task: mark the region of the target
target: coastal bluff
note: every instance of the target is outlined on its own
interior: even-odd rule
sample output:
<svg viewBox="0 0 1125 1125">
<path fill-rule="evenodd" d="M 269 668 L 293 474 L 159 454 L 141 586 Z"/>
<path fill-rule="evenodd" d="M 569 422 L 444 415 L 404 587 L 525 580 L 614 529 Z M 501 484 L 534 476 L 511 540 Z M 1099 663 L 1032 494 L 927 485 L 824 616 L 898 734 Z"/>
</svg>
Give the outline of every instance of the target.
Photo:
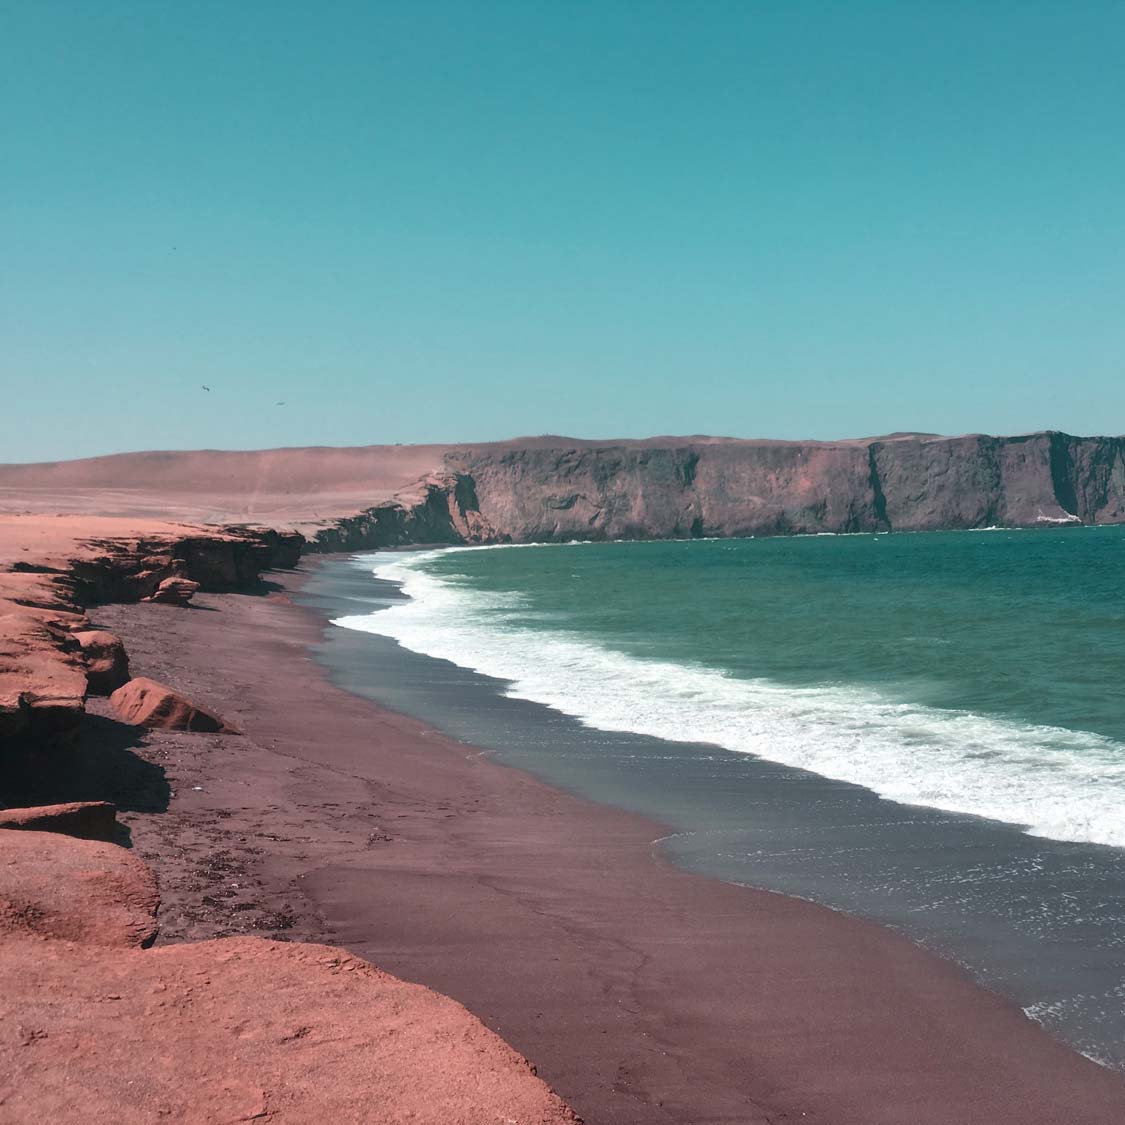
<svg viewBox="0 0 1125 1125">
<path fill-rule="evenodd" d="M 296 533 L 78 515 L 0 515 L 0 1023 L 8 1030 L 0 1043 L 0 1121 L 378 1121 L 468 1125 L 489 1119 L 544 1125 L 579 1120 L 523 1057 L 460 1004 L 422 985 L 407 983 L 336 947 L 245 935 L 151 946 L 159 939 L 160 888 L 154 868 L 127 847 L 131 836 L 110 801 L 72 799 L 102 768 L 136 808 L 165 812 L 173 791 L 154 806 L 137 785 L 164 772 L 133 754 L 141 728 L 179 728 L 190 738 L 232 732 L 229 726 L 163 685 L 130 673 L 129 653 L 118 635 L 94 627 L 87 610 L 115 602 L 151 602 L 158 615 L 194 614 L 188 598 L 165 600 L 152 596 L 173 582 L 211 592 L 268 593 L 261 572 L 295 566 L 303 541 Z M 89 711 L 88 696 L 115 687 L 107 715 Z"/>
<path fill-rule="evenodd" d="M 141 452 L 62 462 L 0 466 L 0 738 L 59 747 L 73 739 L 88 690 L 99 690 L 100 672 L 82 643 L 89 605 L 147 600 L 187 603 L 193 591 L 216 592 L 254 588 L 263 570 L 294 567 L 302 554 L 413 545 L 722 537 L 1125 523 L 1125 437 L 1081 437 L 1050 431 L 1018 436 L 898 434 L 853 440 L 792 442 L 694 436 L 604 442 L 549 436 L 481 444 L 295 448 L 258 451 Z"/>
<path fill-rule="evenodd" d="M 568 448 L 548 442 L 503 450 L 473 450 L 447 455 L 446 466 L 456 472 L 461 494 L 477 498 L 480 519 L 500 538 L 522 541 L 579 538 L 676 538 L 928 530 L 1069 523 L 1109 523 L 1125 521 L 1125 438 L 1076 438 L 1055 432 L 1020 437 L 896 435 L 884 438 L 836 442 L 780 442 L 713 439 L 667 439 L 606 445 L 583 443 Z"/>
<path fill-rule="evenodd" d="M 1018 436 L 900 434 L 840 441 L 772 441 L 692 436 L 603 441 L 547 436 L 484 444 L 300 448 L 244 452 L 146 452 L 63 462 L 0 466 L 0 512 L 63 512 L 179 520 L 199 524 L 252 524 L 298 533 L 308 542 L 304 550 L 350 550 L 418 543 L 489 543 L 907 531 L 1125 522 L 1125 437 L 1079 437 L 1048 431 Z"/>
<path fill-rule="evenodd" d="M 576 867 L 569 899 L 554 890 L 561 844 L 576 837 L 580 856 L 593 852 L 547 792 L 527 814 L 528 779 L 499 801 L 512 815 L 558 826 L 542 850 L 552 876 L 545 884 L 516 856 L 515 893 L 496 893 L 495 856 L 511 852 L 508 822 L 480 818 L 487 877 L 456 870 L 483 789 L 466 799 L 463 820 L 447 827 L 447 793 L 461 791 L 461 759 L 436 756 L 419 772 L 415 752 L 438 744 L 403 720 L 374 715 L 369 707 L 308 672 L 306 649 L 318 629 L 289 608 L 285 574 L 305 553 L 415 544 L 587 540 L 1125 522 L 1123 439 L 1042 434 L 1019 438 L 895 436 L 854 442 L 792 443 L 693 438 L 604 443 L 549 437 L 488 445 L 139 454 L 0 469 L 0 806 L 7 806 L 0 838 L 11 883 L 1 896 L 0 991 L 9 1038 L 0 1054 L 18 1085 L 0 1104 L 0 1121 L 46 1114 L 56 1120 L 372 1120 L 453 1122 L 577 1120 L 523 1056 L 544 1060 L 580 1113 L 586 1099 L 650 1119 L 649 1085 L 669 1069 L 663 1036 L 650 1036 L 654 1010 L 676 1035 L 712 1031 L 672 1083 L 667 1120 L 697 1121 L 696 1100 L 737 1108 L 724 1119 L 766 1121 L 850 1098 L 840 1121 L 945 1120 L 947 1098 L 980 1111 L 957 1119 L 1045 1121 L 1118 1119 L 1119 1080 L 1053 1042 L 1007 1006 L 909 946 L 859 922 L 860 940 L 837 942 L 836 915 L 774 895 L 743 901 L 743 890 L 652 867 L 651 827 L 637 826 L 630 888 L 638 871 L 668 884 L 651 917 L 682 917 L 693 940 L 658 941 L 658 970 L 632 1017 L 602 980 L 620 979 L 630 997 L 639 977 L 630 935 L 605 941 L 623 897 L 609 894 L 604 919 L 589 905 L 605 892 L 605 870 Z M 273 845 L 310 826 L 308 779 L 323 787 L 322 811 L 359 866 L 379 887 L 381 917 L 414 919 L 409 943 L 391 939 L 368 960 L 292 930 L 295 876 L 331 895 L 337 845 L 326 836 L 310 860 Z M 447 919 L 450 901 L 467 904 L 457 926 L 492 925 L 498 904 L 526 949 L 559 931 L 537 1006 L 512 993 L 518 1021 L 496 1020 L 492 1002 L 469 1005 L 497 1025 L 492 1032 L 452 999 L 474 968 L 450 964 L 449 949 L 482 949 L 489 939 L 441 947 L 447 932 L 413 913 L 425 883 Z M 215 708 L 245 731 L 225 748 L 222 733 L 152 730 L 104 695 L 152 675 L 158 686 Z M 156 930 L 156 892 L 200 927 L 237 917 L 245 871 L 277 862 L 269 892 L 246 913 L 279 932 L 273 938 Z M 595 1008 L 636 1074 L 599 1046 L 609 1069 L 579 1051 L 552 1057 Z M 368 821 L 370 800 L 392 777 L 410 795 L 421 771 L 435 787 L 385 813 L 418 834 L 393 836 Z M 414 942 L 425 959 L 435 936 L 442 951 L 429 965 L 453 975 L 419 986 L 383 954 Z M 757 1021 L 758 1032 L 726 1036 L 697 1000 L 696 981 L 720 981 L 724 1019 Z M 746 978 L 754 1002 L 730 1004 L 727 964 L 746 963 L 747 940 L 757 958 L 772 940 L 775 959 Z M 584 925 L 600 972 L 586 1001 L 565 1003 L 587 962 L 567 960 Z M 130 863 L 130 823 L 111 820 L 117 789 L 149 855 Z M 116 777 L 114 794 L 89 791 L 95 756 Z M 162 740 L 193 757 L 196 772 L 183 775 Z M 888 941 L 895 959 L 890 991 L 879 992 Z M 265 692 L 249 730 L 243 696 Z M 327 937 L 348 945 L 348 913 Z M 720 949 L 701 978 L 697 949 Z M 808 1012 L 824 1016 L 822 1038 L 810 1037 Z M 364 786 L 355 787 L 373 752 L 382 754 Z M 696 945 L 695 919 L 717 926 Z M 361 817 L 336 811 L 355 795 Z M 864 1065 L 840 1063 L 851 1043 Z M 615 819 L 605 840 L 624 839 Z"/>
</svg>

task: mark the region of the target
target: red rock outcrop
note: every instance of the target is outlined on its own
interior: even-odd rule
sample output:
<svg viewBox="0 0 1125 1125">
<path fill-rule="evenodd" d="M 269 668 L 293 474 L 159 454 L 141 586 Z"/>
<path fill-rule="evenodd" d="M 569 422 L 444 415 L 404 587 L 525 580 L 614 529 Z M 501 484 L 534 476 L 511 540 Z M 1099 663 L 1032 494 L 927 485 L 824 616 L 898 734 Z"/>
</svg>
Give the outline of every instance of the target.
<svg viewBox="0 0 1125 1125">
<path fill-rule="evenodd" d="M 199 583 L 186 578 L 172 576 L 162 580 L 152 594 L 141 600 L 155 603 L 186 606 L 200 587 Z"/>
<path fill-rule="evenodd" d="M 0 1122 L 123 1123 L 157 1121 L 399 1122 L 417 1125 L 468 1125 L 496 1121 L 560 1125 L 578 1120 L 521 1057 L 459 1004 L 428 989 L 399 980 L 342 951 L 319 945 L 236 938 L 144 950 L 156 934 L 157 889 L 148 867 L 121 847 L 35 832 L 0 832 Z"/>
<path fill-rule="evenodd" d="M 390 976 L 341 951 L 324 946 L 235 938 L 135 951 L 28 941 L 0 945 L 0 1073 L 5 1074 L 0 1120 L 111 1123 L 165 1120 L 191 1122 L 374 1122 L 419 1125 L 479 1125 L 486 1122 L 556 1125 L 577 1120 L 520 1056 L 453 1000 Z"/>
<path fill-rule="evenodd" d="M 156 936 L 157 891 L 151 870 L 124 848 L 78 837 L 113 833 L 113 805 L 90 803 L 0 811 L 0 1029 L 0 1121 L 110 1122 L 247 1120 L 448 1123 L 505 1120 L 550 1125 L 577 1120 L 515 1052 L 451 999 L 395 979 L 337 949 L 241 939 L 142 951 Z M 37 554 L 15 559 L 21 571 L 0 573 L 0 781 L 21 750 L 39 744 L 52 750 L 73 742 L 83 707 L 87 673 L 114 675 L 122 671 L 115 637 L 89 628 L 82 602 L 114 594 L 136 600 L 167 569 L 196 564 L 216 583 L 239 582 L 258 573 L 258 540 L 248 556 L 234 535 L 212 550 L 204 539 L 154 555 L 157 544 L 105 541 L 74 564 Z M 110 700 L 131 721 L 196 730 L 228 730 L 222 721 L 164 686 L 141 678 L 117 688 Z M 76 583 L 67 571 L 84 570 Z"/>
<path fill-rule="evenodd" d="M 172 688 L 146 677 L 136 677 L 110 695 L 110 703 L 125 722 L 156 729 L 189 731 L 207 733 L 236 733 L 233 728 L 216 715 L 190 701 Z"/>
<path fill-rule="evenodd" d="M 104 801 L 88 801 L 0 810 L 0 829 L 20 830 L 40 832 L 54 832 L 82 839 L 114 842 L 117 829 L 116 808 L 112 803 Z"/>
<path fill-rule="evenodd" d="M 65 563 L 65 570 L 74 580 L 78 599 L 86 605 L 115 601 L 136 601 L 153 596 L 167 579 L 183 579 L 197 584 L 198 589 L 211 592 L 228 592 L 250 587 L 258 582 L 261 572 L 272 567 L 293 565 L 302 539 L 294 533 L 285 534 L 257 529 L 199 529 L 175 536 L 157 535 L 128 538 L 95 538 L 84 541 Z"/>
<path fill-rule="evenodd" d="M 129 679 L 128 658 L 122 641 L 115 634 L 102 630 L 80 630 L 71 634 L 80 647 L 85 662 L 89 693 L 101 695 L 109 695 Z"/>
<path fill-rule="evenodd" d="M 71 627 L 83 620 L 77 609 L 63 610 L 28 604 L 4 597 L 6 576 L 0 576 L 0 758 L 6 745 L 15 739 L 48 738 L 56 742 L 73 739 L 83 710 L 86 690 L 86 671 L 70 632 Z M 44 593 L 57 593 L 49 575 L 22 576 L 18 578 L 34 577 Z M 19 596 L 27 595 L 28 583 L 20 581 L 18 585 Z"/>
<path fill-rule="evenodd" d="M 264 568 L 295 565 L 302 537 L 260 528 L 204 529 L 174 524 L 99 517 L 0 516 L 0 784 L 5 754 L 24 753 L 29 745 L 74 743 L 84 710 L 88 671 L 94 671 L 89 691 L 112 691 L 121 666 L 88 668 L 81 636 L 92 631 L 84 609 L 101 601 L 138 601 L 155 593 L 166 580 L 173 579 L 171 589 L 235 590 L 256 585 Z"/>
<path fill-rule="evenodd" d="M 127 850 L 99 841 L 71 838 L 113 832 L 113 806 L 95 803 L 0 811 L 0 1029 L 0 1121 L 118 1122 L 227 1120 L 440 1122 L 517 1121 L 547 1125 L 577 1120 L 519 1056 L 455 1002 L 418 986 L 407 985 L 336 949 L 243 939 L 141 952 L 156 936 L 157 891 L 151 871 Z M 228 589 L 251 583 L 271 560 L 296 561 L 298 537 L 250 531 L 73 540 L 63 529 L 17 521 L 20 536 L 0 540 L 0 591 L 0 783 L 19 754 L 30 760 L 75 743 L 89 672 L 96 687 L 127 673 L 120 641 L 91 627 L 83 607 L 107 599 L 137 600 L 163 590 Z M 117 688 L 110 700 L 130 721 L 193 730 L 229 730 L 222 720 L 154 681 L 139 678 Z"/>
<path fill-rule="evenodd" d="M 28 831 L 0 831 L 0 951 L 5 950 L 11 938 L 49 938 L 100 946 L 136 947 L 149 945 L 156 936 L 156 914 L 159 898 L 151 869 L 125 849 L 109 843 L 78 839 L 55 833 Z"/>
</svg>

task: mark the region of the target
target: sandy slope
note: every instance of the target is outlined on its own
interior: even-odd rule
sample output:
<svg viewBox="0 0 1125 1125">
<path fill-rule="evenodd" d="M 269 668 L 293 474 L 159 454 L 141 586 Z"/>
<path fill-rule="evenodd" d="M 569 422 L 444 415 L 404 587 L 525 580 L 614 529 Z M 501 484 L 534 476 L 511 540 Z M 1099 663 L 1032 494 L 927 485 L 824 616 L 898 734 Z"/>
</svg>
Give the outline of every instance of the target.
<svg viewBox="0 0 1125 1125">
<path fill-rule="evenodd" d="M 441 467 L 445 446 L 375 446 L 355 449 L 305 448 L 244 452 L 144 452 L 57 463 L 0 466 L 0 512 L 21 513 L 68 512 L 104 516 L 210 522 L 256 522 L 278 527 L 294 527 L 322 521 L 384 501 Z"/>
</svg>

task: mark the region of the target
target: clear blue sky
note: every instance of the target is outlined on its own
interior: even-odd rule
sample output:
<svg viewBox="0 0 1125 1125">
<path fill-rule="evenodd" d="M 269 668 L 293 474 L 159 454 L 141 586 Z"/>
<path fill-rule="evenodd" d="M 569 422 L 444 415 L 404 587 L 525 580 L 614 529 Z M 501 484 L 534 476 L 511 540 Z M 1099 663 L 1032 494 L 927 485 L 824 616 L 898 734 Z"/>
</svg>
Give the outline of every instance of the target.
<svg viewBox="0 0 1125 1125">
<path fill-rule="evenodd" d="M 0 461 L 43 459 L 134 449 L 481 439 L 547 432 L 609 437 L 698 432 L 791 438 L 853 436 L 903 429 L 1009 432 L 1051 427 L 1086 433 L 1125 432 L 1125 2 L 688 2 L 228 2 L 0 0 Z"/>
</svg>

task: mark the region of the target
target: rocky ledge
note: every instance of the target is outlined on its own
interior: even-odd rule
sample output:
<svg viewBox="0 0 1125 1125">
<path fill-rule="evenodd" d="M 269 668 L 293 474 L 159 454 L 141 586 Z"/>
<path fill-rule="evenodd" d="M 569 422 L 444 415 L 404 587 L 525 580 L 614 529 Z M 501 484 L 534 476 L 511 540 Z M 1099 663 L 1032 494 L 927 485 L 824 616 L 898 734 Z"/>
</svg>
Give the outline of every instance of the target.
<svg viewBox="0 0 1125 1125">
<path fill-rule="evenodd" d="M 439 1125 L 508 1121 L 529 1125 L 564 1125 L 578 1120 L 517 1053 L 456 1002 L 422 987 L 405 983 L 340 950 L 321 945 L 235 938 L 149 949 L 157 935 L 158 888 L 152 870 L 122 846 L 114 806 L 103 801 L 7 809 L 9 787 L 29 773 L 50 791 L 54 772 L 74 762 L 87 691 L 111 692 L 111 709 L 128 723 L 198 732 L 229 731 L 231 727 L 164 684 L 129 676 L 128 654 L 115 634 L 93 629 L 85 609 L 102 601 L 149 601 L 184 614 L 194 591 L 254 590 L 264 569 L 296 564 L 301 536 L 238 528 L 70 538 L 50 528 L 51 550 L 29 550 L 20 538 L 43 528 L 6 516 L 0 569 L 0 1028 L 0 1120 L 118 1121 L 378 1121 Z"/>
<path fill-rule="evenodd" d="M 0 1119 L 7 1121 L 104 1122 L 179 1121 L 380 1122 L 422 1125 L 473 1125 L 487 1120 L 552 1125 L 578 1121 L 529 1064 L 460 1005 L 423 987 L 403 982 L 340 950 L 321 945 L 234 938 L 148 949 L 156 932 L 157 890 L 150 870 L 121 847 L 38 831 L 0 832 L 0 1074 Z"/>
<path fill-rule="evenodd" d="M 112 636 L 92 630 L 85 610 L 99 603 L 148 599 L 183 606 L 196 588 L 216 592 L 255 588 L 263 571 L 297 564 L 303 540 L 299 534 L 252 528 L 193 529 L 140 536 L 77 538 L 48 554 L 22 552 L 18 539 L 32 530 L 35 520 L 7 517 L 3 529 L 15 542 L 8 545 L 9 570 L 0 570 L 0 780 L 13 755 L 48 745 L 55 748 L 74 741 L 88 691 L 114 690 L 127 678 L 127 659 Z"/>
</svg>

